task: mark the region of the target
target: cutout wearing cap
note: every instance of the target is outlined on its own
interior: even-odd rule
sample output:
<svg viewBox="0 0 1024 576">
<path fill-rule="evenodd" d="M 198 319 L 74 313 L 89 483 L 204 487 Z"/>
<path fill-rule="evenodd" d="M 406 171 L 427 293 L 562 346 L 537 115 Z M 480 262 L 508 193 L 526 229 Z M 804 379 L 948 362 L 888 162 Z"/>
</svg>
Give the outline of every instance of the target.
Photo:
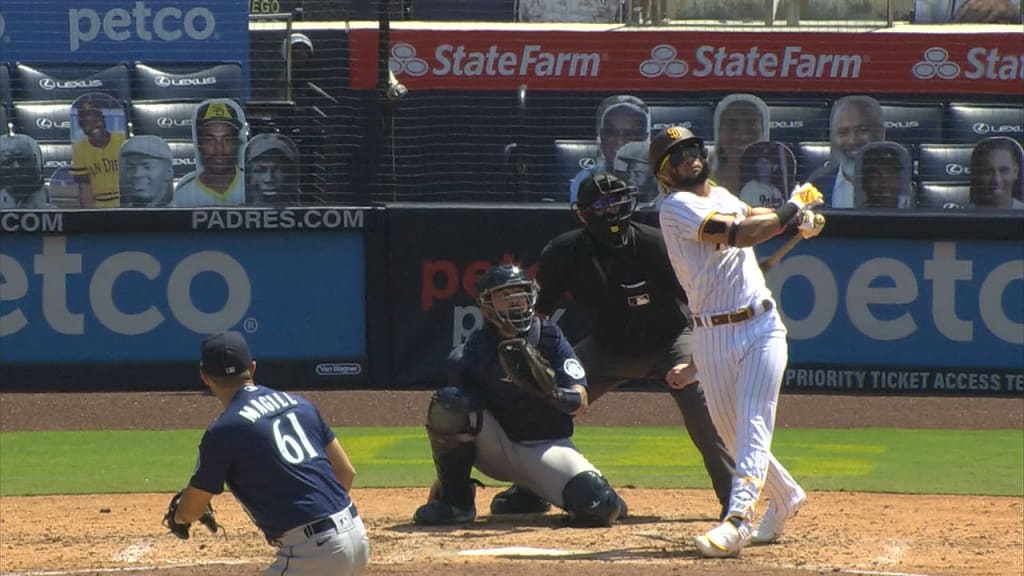
<svg viewBox="0 0 1024 576">
<path fill-rule="evenodd" d="M 242 373 L 250 369 L 252 362 L 250 350 L 246 341 L 242 334 L 236 331 L 226 331 L 206 337 L 201 344 L 201 355 L 200 368 L 204 373 L 214 376 L 234 376 Z"/>
<path fill-rule="evenodd" d="M 196 112 L 196 126 L 200 126 L 208 123 L 217 122 L 222 122 L 230 124 L 238 129 L 243 128 L 243 122 L 241 112 L 237 109 L 237 105 L 233 101 L 217 99 L 219 100 L 209 100 L 201 104 Z"/>
</svg>

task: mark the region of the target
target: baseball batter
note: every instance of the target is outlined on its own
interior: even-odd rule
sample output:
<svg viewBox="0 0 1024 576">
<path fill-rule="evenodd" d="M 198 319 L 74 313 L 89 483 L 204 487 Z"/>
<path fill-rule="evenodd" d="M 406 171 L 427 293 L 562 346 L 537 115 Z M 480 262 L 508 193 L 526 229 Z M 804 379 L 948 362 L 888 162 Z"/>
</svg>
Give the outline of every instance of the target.
<svg viewBox="0 0 1024 576">
<path fill-rule="evenodd" d="M 750 540 L 762 543 L 776 541 L 786 520 L 804 504 L 806 494 L 770 451 L 777 401 L 788 356 L 785 328 L 751 247 L 781 233 L 791 222 L 799 225 L 802 236 L 817 236 L 825 224 L 807 209 L 823 202 L 822 195 L 812 186 L 797 187 L 789 201 L 776 210 L 750 207 L 725 189 L 710 182 L 704 142 L 687 129 L 673 126 L 653 138 L 648 159 L 666 199 L 660 209 L 659 219 L 671 263 L 686 294 L 695 320 L 693 361 L 698 365 L 712 419 L 736 464 L 728 513 L 722 524 L 695 539 L 698 550 L 705 557 L 735 557 Z M 752 527 L 755 508 L 763 489 L 770 503 L 756 531 Z"/>
<path fill-rule="evenodd" d="M 566 338 L 555 323 L 535 317 L 536 285 L 520 267 L 506 265 L 492 268 L 476 282 L 477 302 L 486 321 L 485 327 L 472 333 L 464 344 L 455 348 L 449 356 L 449 384 L 434 394 L 428 410 L 426 427 L 438 476 L 427 503 L 415 511 L 414 522 L 423 525 L 444 525 L 468 522 L 475 520 L 475 486 L 470 476 L 473 467 L 496 480 L 513 482 L 568 512 L 571 523 L 578 526 L 606 526 L 627 515 L 627 506 L 599 471 L 577 449 L 571 439 L 574 429 L 573 416 L 587 410 L 587 393 L 585 373 Z"/>
<path fill-rule="evenodd" d="M 232 331 L 209 336 L 201 344 L 200 376 L 226 410 L 207 429 L 201 441 L 197 466 L 188 486 L 172 500 L 164 520 L 174 534 L 188 539 L 190 523 L 198 520 L 215 531 L 210 502 L 213 495 L 222 493 L 226 484 L 271 545 L 278 547 L 276 559 L 263 575 L 332 576 L 358 576 L 368 568 L 369 544 L 366 529 L 349 494 L 356 471 L 331 429 L 314 405 L 300 396 L 257 385 L 252 380 L 256 365 L 242 334 Z"/>
</svg>

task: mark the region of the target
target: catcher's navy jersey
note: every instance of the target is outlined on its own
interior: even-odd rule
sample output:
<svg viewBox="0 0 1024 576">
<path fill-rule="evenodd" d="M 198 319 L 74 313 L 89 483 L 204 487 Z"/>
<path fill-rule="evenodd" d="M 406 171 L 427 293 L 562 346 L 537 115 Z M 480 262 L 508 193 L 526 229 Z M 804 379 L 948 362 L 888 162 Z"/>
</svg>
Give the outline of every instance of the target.
<svg viewBox="0 0 1024 576">
<path fill-rule="evenodd" d="M 247 385 L 240 389 L 224 412 L 207 429 L 200 444 L 197 468 L 190 482 L 191 486 L 215 494 L 221 493 L 225 482 L 269 541 L 286 531 L 345 509 L 350 503 L 349 495 L 337 480 L 324 449 L 336 437 L 315 406 L 302 397 L 257 385 Z"/>
<path fill-rule="evenodd" d="M 500 365 L 497 348 L 501 339 L 498 331 L 488 322 L 485 327 L 472 333 L 464 344 L 456 348 L 449 356 L 449 384 L 463 388 L 482 402 L 484 408 L 495 417 L 511 440 L 521 441 L 551 440 L 570 437 L 574 430 L 572 417 L 563 413 L 550 404 L 511 382 Z M 571 346 L 557 325 L 547 320 L 535 319 L 527 338 L 554 369 L 559 387 L 569 388 L 575 384 L 586 386 L 584 371 Z"/>
</svg>

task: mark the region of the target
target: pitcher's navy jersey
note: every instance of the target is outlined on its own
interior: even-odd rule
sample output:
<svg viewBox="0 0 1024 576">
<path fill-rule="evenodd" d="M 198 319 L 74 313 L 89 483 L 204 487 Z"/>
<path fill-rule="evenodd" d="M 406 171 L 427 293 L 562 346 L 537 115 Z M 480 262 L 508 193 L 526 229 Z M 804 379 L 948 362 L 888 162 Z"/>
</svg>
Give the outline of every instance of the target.
<svg viewBox="0 0 1024 576">
<path fill-rule="evenodd" d="M 224 412 L 207 429 L 200 444 L 197 468 L 190 482 L 191 486 L 215 494 L 221 493 L 225 482 L 269 541 L 288 530 L 335 513 L 346 508 L 351 502 L 348 493 L 338 481 L 325 454 L 325 446 L 336 437 L 315 406 L 302 397 L 257 385 L 247 385 L 240 389 Z"/>
<path fill-rule="evenodd" d="M 464 344 L 456 348 L 449 356 L 449 384 L 463 388 L 482 402 L 484 408 L 494 416 L 510 439 L 516 442 L 559 439 L 571 437 L 574 429 L 572 417 L 563 413 L 548 403 L 511 382 L 500 365 L 497 348 L 501 338 L 494 326 L 487 322 L 485 327 L 472 333 Z M 550 364 L 557 376 L 557 382 L 560 387 L 569 388 L 574 385 L 586 386 L 585 373 L 571 346 L 557 325 L 547 320 L 535 319 L 527 338 Z"/>
</svg>

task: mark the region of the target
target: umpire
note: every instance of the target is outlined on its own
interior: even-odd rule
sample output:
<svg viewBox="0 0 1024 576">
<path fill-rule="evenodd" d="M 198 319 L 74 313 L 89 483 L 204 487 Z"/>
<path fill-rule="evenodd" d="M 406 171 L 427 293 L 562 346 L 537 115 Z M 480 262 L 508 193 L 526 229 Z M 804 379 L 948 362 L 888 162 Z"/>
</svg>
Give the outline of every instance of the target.
<svg viewBox="0 0 1024 576">
<path fill-rule="evenodd" d="M 728 508 L 734 464 L 712 423 L 701 386 L 691 377 L 682 376 L 677 366 L 691 363 L 692 331 L 684 292 L 679 286 L 669 260 L 661 232 L 656 228 L 631 221 L 638 192 L 614 174 L 598 172 L 583 180 L 572 208 L 582 227 L 557 236 L 543 249 L 535 278 L 541 286 L 536 307 L 537 314 L 549 317 L 564 294 L 584 308 L 590 322 L 590 334 L 573 347 L 587 374 L 590 403 L 630 380 L 656 379 L 666 384 L 682 415 L 691 438 L 701 454 L 721 506 L 722 517 Z M 492 503 L 492 513 L 537 512 L 547 505 L 521 487 L 515 486 L 497 495 Z"/>
</svg>

